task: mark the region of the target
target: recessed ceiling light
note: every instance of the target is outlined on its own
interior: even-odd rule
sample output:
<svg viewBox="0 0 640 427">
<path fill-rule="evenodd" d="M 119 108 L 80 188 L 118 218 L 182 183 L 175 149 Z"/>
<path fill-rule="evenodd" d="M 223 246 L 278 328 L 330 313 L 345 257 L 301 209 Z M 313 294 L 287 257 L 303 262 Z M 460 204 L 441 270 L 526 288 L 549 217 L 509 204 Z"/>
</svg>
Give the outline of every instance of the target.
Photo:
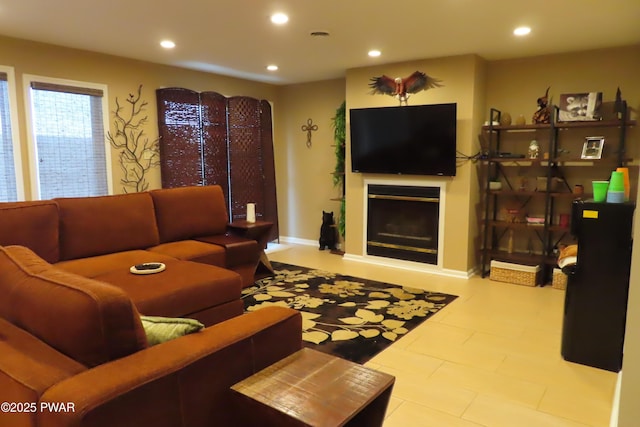
<svg viewBox="0 0 640 427">
<path fill-rule="evenodd" d="M 276 13 L 271 16 L 271 22 L 275 24 L 280 25 L 284 24 L 288 22 L 289 18 L 286 14 L 282 13 Z"/>
<path fill-rule="evenodd" d="M 271 64 L 273 65 L 269 65 L 265 68 L 267 68 L 267 70 L 272 71 L 277 71 L 279 66 Z"/>
<path fill-rule="evenodd" d="M 381 55 L 381 51 L 377 50 L 371 50 L 368 52 L 368 56 L 373 57 L 379 57 Z"/>
<path fill-rule="evenodd" d="M 160 44 L 161 46 L 166 49 L 170 49 L 175 48 L 175 44 L 173 41 L 169 40 L 164 40 L 160 42 Z"/>
<path fill-rule="evenodd" d="M 531 32 L 531 28 L 524 26 L 516 28 L 513 32 L 513 34 L 517 36 L 522 36 L 527 35 Z"/>
</svg>

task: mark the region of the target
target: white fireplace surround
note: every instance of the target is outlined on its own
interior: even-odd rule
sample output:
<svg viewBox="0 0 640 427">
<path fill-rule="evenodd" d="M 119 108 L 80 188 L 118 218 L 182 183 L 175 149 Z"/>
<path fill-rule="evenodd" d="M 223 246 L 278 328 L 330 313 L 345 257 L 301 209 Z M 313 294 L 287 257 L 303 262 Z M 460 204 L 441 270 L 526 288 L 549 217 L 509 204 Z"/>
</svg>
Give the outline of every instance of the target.
<svg viewBox="0 0 640 427">
<path fill-rule="evenodd" d="M 446 201 L 446 181 L 435 181 L 397 178 L 395 177 L 391 179 L 371 178 L 364 178 L 363 204 L 364 208 L 363 217 L 363 229 L 362 256 L 356 256 L 349 254 L 345 254 L 345 259 L 367 263 L 411 270 L 416 271 L 421 271 L 444 275 L 449 275 L 460 276 L 451 272 L 445 272 L 443 268 L 444 240 L 444 224 Z M 437 265 L 376 256 L 367 254 L 367 244 L 366 239 L 367 233 L 368 201 L 369 185 L 402 186 L 427 187 L 435 187 L 439 188 L 440 197 L 439 206 L 437 260 Z"/>
<path fill-rule="evenodd" d="M 364 185 L 363 208 L 364 206 L 362 255 L 344 253 L 343 260 L 374 265 L 380 265 L 403 270 L 414 271 L 459 278 L 467 279 L 473 275 L 468 272 L 448 269 L 443 268 L 443 259 L 445 248 L 444 230 L 447 188 L 448 180 L 441 180 L 405 179 L 395 176 L 391 178 L 364 178 Z M 427 187 L 439 187 L 440 191 L 438 252 L 436 265 L 369 255 L 366 254 L 367 219 L 368 215 L 368 185 L 408 186 Z M 318 241 L 285 236 L 281 236 L 280 241 L 284 244 L 288 243 L 312 246 L 318 246 Z M 267 252 L 269 253 L 286 249 L 286 245 L 276 245 L 270 242 Z"/>
</svg>

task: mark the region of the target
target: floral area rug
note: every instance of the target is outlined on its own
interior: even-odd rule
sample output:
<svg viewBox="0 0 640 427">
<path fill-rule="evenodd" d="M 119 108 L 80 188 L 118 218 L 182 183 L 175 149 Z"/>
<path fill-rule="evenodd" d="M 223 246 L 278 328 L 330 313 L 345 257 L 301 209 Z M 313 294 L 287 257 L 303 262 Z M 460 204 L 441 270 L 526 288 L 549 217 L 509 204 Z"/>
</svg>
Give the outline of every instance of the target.
<svg viewBox="0 0 640 427">
<path fill-rule="evenodd" d="M 454 300 L 456 296 L 341 275 L 325 271 L 273 262 L 275 275 L 257 281 L 253 287 L 244 288 L 242 297 L 247 311 L 254 311 L 270 305 L 286 306 L 300 311 L 303 318 L 303 342 L 305 346 L 358 363 L 364 363 Z"/>
</svg>

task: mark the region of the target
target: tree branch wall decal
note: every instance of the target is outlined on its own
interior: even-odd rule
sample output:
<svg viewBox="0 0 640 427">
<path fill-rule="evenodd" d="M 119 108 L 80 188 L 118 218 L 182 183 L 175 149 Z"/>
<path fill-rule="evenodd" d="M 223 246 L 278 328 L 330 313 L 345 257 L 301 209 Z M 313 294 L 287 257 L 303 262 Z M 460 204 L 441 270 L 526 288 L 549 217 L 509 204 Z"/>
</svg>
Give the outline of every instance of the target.
<svg viewBox="0 0 640 427">
<path fill-rule="evenodd" d="M 124 193 L 146 191 L 149 187 L 146 177 L 147 171 L 160 165 L 159 148 L 159 138 L 150 141 L 143 129 L 148 121 L 148 116 L 142 116 L 148 103 L 141 99 L 142 85 L 139 85 L 136 95 L 130 93 L 126 101 L 127 105 L 121 105 L 117 97 L 115 101 L 116 108 L 113 113 L 115 133 L 107 132 L 107 138 L 111 145 L 119 151 L 119 162 L 123 175 L 120 181 Z"/>
</svg>

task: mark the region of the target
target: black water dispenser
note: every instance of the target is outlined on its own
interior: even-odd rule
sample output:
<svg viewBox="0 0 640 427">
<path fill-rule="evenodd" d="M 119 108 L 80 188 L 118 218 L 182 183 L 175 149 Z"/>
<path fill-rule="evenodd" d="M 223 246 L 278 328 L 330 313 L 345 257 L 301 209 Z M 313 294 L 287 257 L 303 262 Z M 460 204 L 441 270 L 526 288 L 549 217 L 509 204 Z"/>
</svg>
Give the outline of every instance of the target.
<svg viewBox="0 0 640 427">
<path fill-rule="evenodd" d="M 626 317 L 632 245 L 632 226 L 635 203 L 597 203 L 589 201 L 575 200 L 572 207 L 571 233 L 577 238 L 578 252 L 576 264 L 562 270 L 568 274 L 564 310 L 561 353 L 565 360 L 615 372 L 621 370 Z"/>
</svg>

